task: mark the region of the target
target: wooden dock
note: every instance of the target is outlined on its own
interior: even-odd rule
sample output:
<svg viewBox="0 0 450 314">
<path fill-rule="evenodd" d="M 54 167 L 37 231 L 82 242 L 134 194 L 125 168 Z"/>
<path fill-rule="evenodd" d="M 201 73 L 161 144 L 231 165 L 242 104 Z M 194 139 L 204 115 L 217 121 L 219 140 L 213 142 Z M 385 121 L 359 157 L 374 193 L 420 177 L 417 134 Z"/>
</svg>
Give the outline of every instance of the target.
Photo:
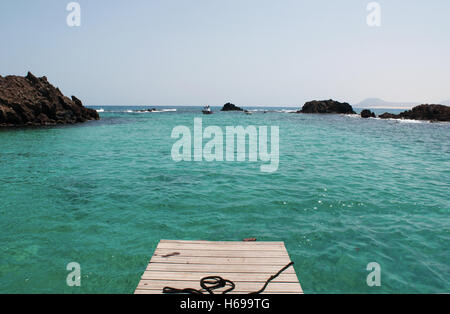
<svg viewBox="0 0 450 314">
<path fill-rule="evenodd" d="M 200 279 L 209 276 L 218 276 L 233 281 L 236 287 L 230 294 L 247 294 L 261 289 L 269 278 L 291 262 L 287 251 L 283 242 L 220 242 L 198 241 L 183 241 L 161 240 L 157 247 L 151 260 L 134 294 L 161 294 L 165 286 L 179 289 L 192 288 L 200 290 Z M 269 284 L 264 292 L 266 294 L 302 294 L 303 292 L 293 267 L 291 266 Z M 214 291 L 215 294 L 220 294 L 225 288 Z"/>
</svg>

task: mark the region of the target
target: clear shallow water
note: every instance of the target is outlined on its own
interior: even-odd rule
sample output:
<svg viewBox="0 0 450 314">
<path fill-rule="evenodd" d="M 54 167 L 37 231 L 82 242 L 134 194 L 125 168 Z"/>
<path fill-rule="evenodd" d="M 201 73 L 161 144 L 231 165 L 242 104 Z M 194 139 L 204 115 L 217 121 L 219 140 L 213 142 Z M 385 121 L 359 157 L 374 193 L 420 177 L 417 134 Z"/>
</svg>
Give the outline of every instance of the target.
<svg viewBox="0 0 450 314">
<path fill-rule="evenodd" d="M 424 292 L 450 292 L 450 229 L 450 124 L 416 123 L 362 119 L 348 116 L 274 113 L 248 115 L 229 113 L 201 116 L 198 108 L 178 108 L 177 112 L 137 114 L 123 112 L 129 108 L 105 108 L 101 121 L 66 127 L 0 130 L 0 293 L 133 293 L 159 239 L 240 240 L 247 237 L 255 237 L 262 241 L 285 241 L 305 293 Z M 170 137 L 173 127 L 180 125 L 192 126 L 194 117 L 203 117 L 203 125 L 278 125 L 280 129 L 280 167 L 275 174 L 260 173 L 260 163 L 216 163 L 173 162 L 170 154 L 173 141 Z M 66 285 L 66 265 L 74 260 L 82 266 L 82 288 L 71 288 Z M 378 262 L 382 268 L 382 288 L 369 288 L 366 284 L 368 262 Z"/>
</svg>

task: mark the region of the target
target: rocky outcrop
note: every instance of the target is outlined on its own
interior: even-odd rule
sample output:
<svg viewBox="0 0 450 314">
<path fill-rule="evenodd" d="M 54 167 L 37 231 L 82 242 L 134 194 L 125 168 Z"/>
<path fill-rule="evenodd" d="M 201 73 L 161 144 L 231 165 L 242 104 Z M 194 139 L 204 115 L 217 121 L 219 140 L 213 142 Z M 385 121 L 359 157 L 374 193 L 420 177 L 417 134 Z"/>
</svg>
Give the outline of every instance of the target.
<svg viewBox="0 0 450 314">
<path fill-rule="evenodd" d="M 385 113 L 380 115 L 379 114 L 379 118 L 384 119 L 394 119 L 398 118 L 398 115 L 393 114 L 389 113 Z"/>
<path fill-rule="evenodd" d="M 450 107 L 442 105 L 431 105 L 425 104 L 413 108 L 412 110 L 406 111 L 400 114 L 401 118 L 406 119 L 420 120 L 441 121 L 450 121 Z"/>
<path fill-rule="evenodd" d="M 356 114 L 353 109 L 351 105 L 347 103 L 342 103 L 332 100 L 326 100 L 322 101 L 314 101 L 308 102 L 303 106 L 302 110 L 298 111 L 298 113 L 319 114 Z"/>
<path fill-rule="evenodd" d="M 380 118 L 385 119 L 405 119 L 418 120 L 441 121 L 445 121 L 450 122 L 450 108 L 449 106 L 429 104 L 426 104 L 415 107 L 411 110 L 406 111 L 399 114 L 398 115 L 386 113 L 379 116 Z"/>
<path fill-rule="evenodd" d="M 375 112 L 374 114 L 372 111 L 366 109 L 361 112 L 361 117 L 364 118 L 376 118 Z"/>
<path fill-rule="evenodd" d="M 98 120 L 100 115 L 94 110 L 85 108 L 80 100 L 74 96 L 70 99 L 62 94 L 60 90 L 49 83 L 46 77 L 37 78 L 29 72 L 26 77 L 12 76 L 0 77 L 0 126 L 35 126 L 65 124 L 70 124 L 92 120 Z"/>
<path fill-rule="evenodd" d="M 243 111 L 243 109 L 231 103 L 226 103 L 221 110 L 222 111 Z"/>
<path fill-rule="evenodd" d="M 146 112 L 155 112 L 158 110 L 155 108 L 151 108 L 153 109 L 148 109 L 136 110 L 135 112 L 143 113 Z"/>
</svg>

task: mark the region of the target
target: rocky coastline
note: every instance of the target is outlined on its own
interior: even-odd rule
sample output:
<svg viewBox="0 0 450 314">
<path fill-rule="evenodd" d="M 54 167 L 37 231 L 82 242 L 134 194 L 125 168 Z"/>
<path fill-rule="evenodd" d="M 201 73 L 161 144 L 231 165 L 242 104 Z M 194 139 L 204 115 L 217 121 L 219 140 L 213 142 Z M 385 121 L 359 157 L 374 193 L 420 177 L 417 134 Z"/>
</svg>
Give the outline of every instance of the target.
<svg viewBox="0 0 450 314">
<path fill-rule="evenodd" d="M 425 104 L 414 107 L 413 109 L 405 111 L 397 115 L 389 113 L 385 113 L 379 116 L 379 118 L 384 119 L 401 119 L 418 120 L 438 122 L 450 122 L 450 108 L 449 106 L 430 104 Z"/>
<path fill-rule="evenodd" d="M 450 122 L 450 106 L 431 104 L 424 104 L 415 107 L 410 110 L 405 111 L 399 114 L 385 113 L 378 116 L 381 119 L 398 119 L 419 120 L 437 122 Z M 345 102 L 339 102 L 331 99 L 329 100 L 315 101 L 306 102 L 300 111 L 299 109 L 296 113 L 311 114 L 356 114 L 356 113 L 350 104 Z M 376 114 L 370 110 L 364 108 L 360 115 L 363 118 L 377 118 Z"/>
<path fill-rule="evenodd" d="M 73 96 L 69 98 L 63 95 L 59 89 L 50 84 L 45 76 L 38 78 L 29 72 L 25 77 L 17 76 L 8 76 L 4 77 L 0 76 L 0 127 L 21 126 L 43 126 L 63 124 L 71 124 L 80 123 L 92 120 L 98 120 L 99 116 L 96 110 L 91 109 L 84 107 L 82 103 L 77 97 Z"/>
<path fill-rule="evenodd" d="M 45 76 L 38 78 L 29 72 L 25 77 L 13 76 L 0 77 L 0 127 L 21 126 L 41 126 L 79 123 L 99 119 L 98 111 L 84 107 L 81 101 L 75 95 L 70 98 L 63 95 L 59 89 L 50 84 Z M 439 122 L 450 121 L 450 106 L 434 104 L 423 104 L 398 114 L 384 113 L 377 117 L 381 119 L 407 119 Z M 293 113 L 312 114 L 357 114 L 348 102 L 340 102 L 331 100 L 312 101 L 306 102 L 301 109 Z M 226 103 L 220 111 L 227 112 L 233 111 L 251 113 L 231 103 Z M 359 115 L 363 118 L 376 118 L 375 113 L 365 108 Z M 156 109 L 144 109 L 136 112 L 156 112 Z"/>
</svg>

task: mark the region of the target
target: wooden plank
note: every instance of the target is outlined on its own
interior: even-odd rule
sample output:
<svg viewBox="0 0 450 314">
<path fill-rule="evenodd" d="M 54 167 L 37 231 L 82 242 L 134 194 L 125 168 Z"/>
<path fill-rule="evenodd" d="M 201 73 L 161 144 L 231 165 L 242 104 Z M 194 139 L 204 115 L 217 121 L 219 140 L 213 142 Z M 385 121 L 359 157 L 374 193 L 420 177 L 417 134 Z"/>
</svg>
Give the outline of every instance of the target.
<svg viewBox="0 0 450 314">
<path fill-rule="evenodd" d="M 153 290 L 147 289 L 149 290 L 144 290 L 136 289 L 134 294 L 139 295 L 147 295 L 154 294 L 161 295 L 161 290 L 157 289 L 159 290 Z"/>
<path fill-rule="evenodd" d="M 222 250 L 226 249 L 226 250 L 249 251 L 278 251 L 283 250 L 284 247 L 281 245 L 248 245 L 248 243 L 241 242 L 243 243 L 235 243 L 227 245 L 215 246 L 212 244 L 207 244 L 189 243 L 185 244 L 179 243 L 160 243 L 157 248 L 164 249 L 171 249 L 173 250 L 180 249 L 203 250 Z"/>
<path fill-rule="evenodd" d="M 266 265 L 220 265 L 218 268 L 218 265 L 190 264 L 151 263 L 147 266 L 147 271 L 159 271 L 182 272 L 214 272 L 219 271 L 223 273 L 255 273 L 268 274 L 272 275 L 278 272 L 281 268 L 280 266 Z M 295 274 L 295 271 L 293 267 L 289 267 L 284 273 L 288 273 Z"/>
<path fill-rule="evenodd" d="M 287 252 L 281 251 L 258 251 L 257 255 L 255 252 L 250 250 L 246 251 L 226 250 L 192 250 L 178 249 L 174 250 L 170 249 L 156 249 L 154 255 L 155 256 L 160 256 L 166 258 L 172 258 L 173 256 L 194 257 L 245 257 L 249 258 L 272 257 L 288 257 Z"/>
<path fill-rule="evenodd" d="M 147 271 L 143 274 L 142 279 L 145 280 L 172 280 L 195 281 L 199 282 L 202 278 L 210 276 L 219 276 L 225 279 L 230 280 L 234 282 L 256 282 L 265 283 L 271 276 L 271 274 L 245 273 L 223 273 L 219 271 L 214 272 L 204 273 L 199 272 L 195 273 L 185 272 L 169 272 L 151 271 Z M 292 274 L 282 273 L 281 275 L 271 282 L 298 282 L 296 274 Z"/>
<path fill-rule="evenodd" d="M 170 287 L 180 289 L 190 288 L 197 289 L 201 289 L 199 281 L 191 281 L 149 280 L 141 280 L 137 289 L 140 290 L 158 290 L 162 291 L 166 287 Z M 267 287 L 266 292 L 291 292 L 302 293 L 302 291 L 299 283 L 277 283 L 273 282 Z M 263 284 L 256 282 L 255 283 L 249 282 L 235 282 L 236 288 L 236 292 L 248 292 L 246 293 L 257 291 L 262 288 Z M 216 290 L 217 294 L 224 290 L 226 290 L 226 288 Z"/>
<path fill-rule="evenodd" d="M 150 263 L 165 263 L 188 264 L 227 265 L 231 264 L 236 265 L 272 265 L 283 266 L 287 265 L 290 261 L 288 257 L 276 257 L 272 258 L 268 257 L 256 258 L 247 258 L 219 257 L 188 257 L 176 256 L 169 258 L 165 258 L 158 256 L 153 256 Z"/>
<path fill-rule="evenodd" d="M 139 295 L 141 294 L 145 295 L 154 294 L 160 295 L 162 291 L 158 290 L 143 290 L 137 289 L 135 292 L 135 294 Z M 279 294 L 300 294 L 297 292 L 269 292 L 265 291 L 260 295 Z M 229 295 L 243 294 L 247 294 L 250 292 L 242 292 L 234 290 L 226 294 Z"/>
<path fill-rule="evenodd" d="M 160 243 L 171 243 L 192 244 L 210 244 L 215 246 L 222 245 L 240 244 L 245 245 L 251 246 L 258 245 L 267 245 L 284 246 L 284 242 L 269 242 L 249 241 L 251 242 L 239 241 L 241 242 L 236 241 L 232 242 L 228 241 L 216 241 L 194 240 L 189 240 L 185 241 L 181 240 L 161 240 Z"/>
</svg>

